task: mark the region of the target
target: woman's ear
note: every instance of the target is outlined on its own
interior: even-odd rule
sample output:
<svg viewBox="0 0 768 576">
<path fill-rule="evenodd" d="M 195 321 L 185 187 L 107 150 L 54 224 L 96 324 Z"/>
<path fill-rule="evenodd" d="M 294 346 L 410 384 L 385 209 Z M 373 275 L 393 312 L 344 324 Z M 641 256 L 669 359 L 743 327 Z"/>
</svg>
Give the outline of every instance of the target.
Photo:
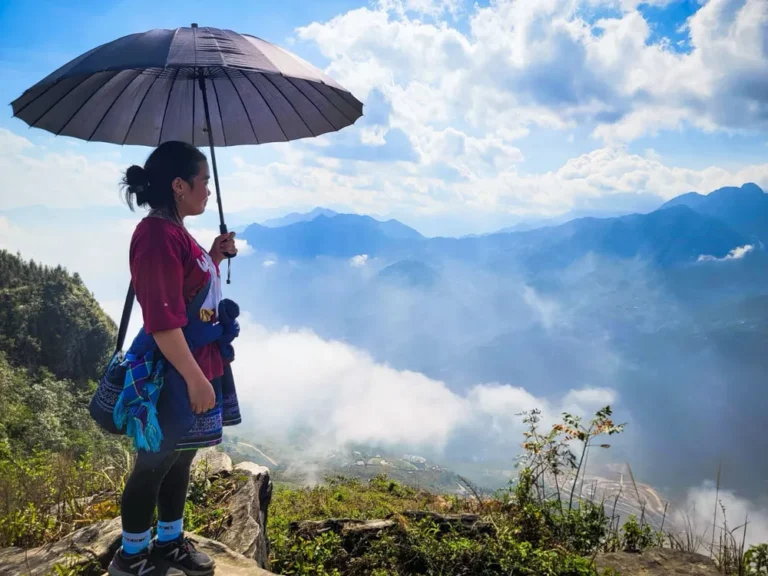
<svg viewBox="0 0 768 576">
<path fill-rule="evenodd" d="M 183 178 L 177 177 L 172 181 L 171 185 L 175 195 L 177 198 L 185 193 L 187 184 Z"/>
</svg>

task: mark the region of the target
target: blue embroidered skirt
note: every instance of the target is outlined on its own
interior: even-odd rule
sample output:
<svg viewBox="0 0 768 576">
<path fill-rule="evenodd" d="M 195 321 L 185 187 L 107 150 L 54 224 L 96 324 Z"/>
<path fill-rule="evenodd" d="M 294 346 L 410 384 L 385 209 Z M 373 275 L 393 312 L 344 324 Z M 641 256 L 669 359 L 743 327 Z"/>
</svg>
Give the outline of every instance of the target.
<svg viewBox="0 0 768 576">
<path fill-rule="evenodd" d="M 241 423 L 241 418 L 235 386 L 230 365 L 226 363 L 223 376 L 212 381 L 216 397 L 216 406 L 207 412 L 200 414 L 189 413 L 189 402 L 188 395 L 184 398 L 165 387 L 161 392 L 161 404 L 165 393 L 167 403 L 174 402 L 179 402 L 178 408 L 168 406 L 164 409 L 158 407 L 162 413 L 176 412 L 180 407 L 185 416 L 174 421 L 193 421 L 191 428 L 178 439 L 173 446 L 165 444 L 164 449 L 185 450 L 190 450 L 213 446 L 220 444 L 222 440 L 224 426 L 232 426 Z M 186 392 L 186 384 L 182 392 Z"/>
</svg>

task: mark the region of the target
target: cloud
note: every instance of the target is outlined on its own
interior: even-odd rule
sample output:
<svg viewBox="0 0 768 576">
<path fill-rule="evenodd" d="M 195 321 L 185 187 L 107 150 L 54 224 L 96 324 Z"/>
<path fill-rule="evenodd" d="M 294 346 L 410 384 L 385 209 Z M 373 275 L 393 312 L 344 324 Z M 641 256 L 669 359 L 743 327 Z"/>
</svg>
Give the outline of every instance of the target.
<svg viewBox="0 0 768 576">
<path fill-rule="evenodd" d="M 462 174 L 468 178 L 454 182 L 439 171 L 427 171 L 407 163 L 374 163 L 351 160 L 338 167 L 319 165 L 303 153 L 294 153 L 290 159 L 262 165 L 241 161 L 234 173 L 223 177 L 228 206 L 236 210 L 255 208 L 275 208 L 285 205 L 343 205 L 356 212 L 388 214 L 401 218 L 454 216 L 466 220 L 474 216 L 492 218 L 501 213 L 523 217 L 560 215 L 570 210 L 596 209 L 616 199 L 610 210 L 621 211 L 621 205 L 632 205 L 632 198 L 647 204 L 650 197 L 656 197 L 659 206 L 663 201 L 693 190 L 707 193 L 719 187 L 754 182 L 768 189 L 768 164 L 747 165 L 737 169 L 728 169 L 712 166 L 701 169 L 681 168 L 665 164 L 655 154 L 633 155 L 624 145 L 600 148 L 570 159 L 557 169 L 539 174 L 529 174 L 516 170 L 513 153 L 492 147 L 486 139 L 481 144 L 448 131 L 432 133 L 431 140 L 425 140 L 424 155 L 438 157 L 447 150 L 454 159 L 442 165 L 451 168 L 451 175 Z M 262 191 L 256 196 L 252 191 L 256 181 Z M 476 145 L 472 154 L 466 151 Z"/>
<path fill-rule="evenodd" d="M 32 143 L 24 137 L 19 136 L 4 128 L 0 128 L 0 155 L 11 155 L 18 154 L 24 150 L 33 147 Z"/>
<path fill-rule="evenodd" d="M 368 260 L 368 254 L 361 254 L 353 257 L 349 261 L 351 266 L 357 268 L 361 268 L 365 266 Z"/>
<path fill-rule="evenodd" d="M 768 508 L 741 497 L 734 492 L 721 487 L 718 491 L 714 483 L 709 481 L 697 487 L 689 489 L 684 502 L 676 510 L 673 517 L 678 526 L 691 525 L 695 534 L 703 537 L 699 552 L 703 552 L 710 546 L 711 540 L 713 519 L 715 519 L 715 542 L 717 546 L 722 531 L 726 526 L 729 531 L 744 525 L 745 520 L 748 521 L 746 533 L 746 546 L 768 542 Z M 736 541 L 740 544 L 744 535 L 743 528 L 736 531 L 735 535 Z M 722 509 L 725 508 L 725 516 Z"/>
<path fill-rule="evenodd" d="M 615 392 L 608 390 L 581 390 L 568 392 L 559 403 L 538 397 L 521 388 L 505 384 L 477 384 L 465 394 L 453 392 L 443 382 L 412 371 L 395 369 L 375 361 L 364 351 L 338 341 L 326 340 L 309 330 L 291 330 L 269 331 L 245 318 L 236 347 L 238 357 L 247 359 L 233 364 L 246 427 L 286 441 L 299 429 L 307 435 L 308 449 L 334 449 L 358 442 L 386 447 L 408 447 L 413 450 L 428 449 L 442 451 L 467 433 L 487 435 L 487 441 L 518 442 L 523 426 L 519 414 L 522 410 L 543 409 L 549 422 L 557 418 L 565 405 L 578 412 L 588 411 L 604 400 L 618 401 Z"/>
<path fill-rule="evenodd" d="M 220 235 L 219 231 L 215 229 L 201 228 L 196 227 L 191 223 L 188 227 L 190 232 L 204 249 L 208 249 L 212 245 L 214 240 Z M 246 240 L 242 238 L 235 238 L 238 251 L 238 257 L 247 257 L 255 252 L 252 246 L 250 246 Z"/>
<path fill-rule="evenodd" d="M 0 170 L 3 174 L 2 206 L 5 210 L 26 206 L 43 205 L 48 207 L 65 208 L 96 205 L 105 206 L 118 206 L 120 202 L 118 184 L 126 167 L 110 161 L 71 152 L 53 152 L 5 129 L 0 129 Z"/>
<path fill-rule="evenodd" d="M 499 0 L 487 6 L 476 5 L 469 14 L 466 32 L 443 21 L 428 22 L 412 16 L 413 9 L 434 16 L 444 13 L 449 2 L 381 2 L 373 7 L 352 10 L 323 23 L 316 22 L 298 29 L 298 39 L 313 42 L 330 61 L 327 71 L 364 100 L 372 90 L 380 91 L 392 106 L 390 125 L 402 128 L 415 139 L 420 126 L 438 128 L 450 118 L 468 135 L 503 135 L 524 134 L 532 126 L 566 129 L 579 122 L 597 123 L 594 135 L 607 141 L 626 141 L 659 131 L 693 126 L 703 130 L 764 129 L 768 124 L 765 70 L 768 59 L 763 44 L 768 26 L 768 7 L 763 0 L 710 0 L 686 21 L 690 50 L 681 53 L 665 37 L 652 42 L 652 25 L 637 9 L 639 4 L 667 5 L 669 0 L 591 0 L 577 3 L 570 0 Z M 591 21 L 584 14 L 591 9 L 607 16 Z"/>
<path fill-rule="evenodd" d="M 697 260 L 697 262 L 719 262 L 733 260 L 739 260 L 745 257 L 746 255 L 754 250 L 754 245 L 746 245 L 732 249 L 725 257 L 720 258 L 710 255 L 700 255 Z"/>
</svg>

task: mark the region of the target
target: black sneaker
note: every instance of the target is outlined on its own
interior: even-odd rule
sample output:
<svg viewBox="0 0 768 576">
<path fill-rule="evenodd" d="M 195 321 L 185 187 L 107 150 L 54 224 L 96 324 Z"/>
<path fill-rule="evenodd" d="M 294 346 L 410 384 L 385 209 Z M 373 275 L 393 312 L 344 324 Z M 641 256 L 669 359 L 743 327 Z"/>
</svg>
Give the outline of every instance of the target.
<svg viewBox="0 0 768 576">
<path fill-rule="evenodd" d="M 179 569 L 187 576 L 209 576 L 213 574 L 215 569 L 215 562 L 207 555 L 196 550 L 194 543 L 191 539 L 182 535 L 176 540 L 165 543 L 161 543 L 155 539 L 151 548 L 151 554 L 165 562 L 171 567 Z"/>
<path fill-rule="evenodd" d="M 133 555 L 125 555 L 121 547 L 116 553 L 111 562 L 108 568 L 108 572 L 109 576 L 184 576 L 183 572 L 172 567 L 161 559 L 155 557 L 148 551 Z"/>
</svg>

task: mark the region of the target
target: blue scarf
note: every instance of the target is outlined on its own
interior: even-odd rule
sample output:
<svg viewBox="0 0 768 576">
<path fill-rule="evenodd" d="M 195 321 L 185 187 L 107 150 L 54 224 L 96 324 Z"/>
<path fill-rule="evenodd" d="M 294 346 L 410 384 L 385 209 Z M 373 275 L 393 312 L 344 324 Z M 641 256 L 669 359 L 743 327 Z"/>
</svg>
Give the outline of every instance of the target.
<svg viewBox="0 0 768 576">
<path fill-rule="evenodd" d="M 114 407 L 113 418 L 115 425 L 133 439 L 134 448 L 157 453 L 164 438 L 158 419 L 157 402 L 165 380 L 166 362 L 153 337 L 142 327 L 125 355 L 122 365 L 126 368 L 123 389 Z M 200 310 L 210 288 L 210 282 L 199 292 L 187 308 L 187 324 L 182 330 L 190 350 L 194 351 L 213 342 L 217 342 L 225 361 L 233 359 L 234 351 L 231 343 L 239 334 L 239 325 L 236 319 L 239 315 L 239 306 L 226 298 L 219 303 L 218 323 L 203 322 L 200 318 Z"/>
</svg>

